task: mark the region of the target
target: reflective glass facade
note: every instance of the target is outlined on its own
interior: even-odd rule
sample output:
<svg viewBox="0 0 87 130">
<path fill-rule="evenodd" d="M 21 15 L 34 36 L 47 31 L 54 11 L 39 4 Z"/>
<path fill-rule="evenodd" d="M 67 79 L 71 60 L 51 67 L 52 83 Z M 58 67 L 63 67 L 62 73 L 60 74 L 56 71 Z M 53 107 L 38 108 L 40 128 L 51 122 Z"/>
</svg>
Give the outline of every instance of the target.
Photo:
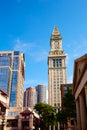
<svg viewBox="0 0 87 130">
<path fill-rule="evenodd" d="M 18 72 L 17 71 L 13 71 L 12 76 L 12 81 L 10 95 L 10 105 L 11 107 L 16 106 L 16 88 L 17 84 Z"/>
<path fill-rule="evenodd" d="M 2 55 L 4 54 L 0 55 L 0 66 L 11 66 L 11 56 L 9 55 L 4 55 L 6 54 Z"/>
<path fill-rule="evenodd" d="M 19 52 L 20 51 L 11 51 L 7 52 L 0 52 L 0 88 L 4 90 L 4 91 L 8 93 L 9 99 L 9 105 L 12 107 L 18 106 L 18 103 L 21 107 L 23 104 L 23 96 L 22 92 L 23 94 L 24 82 L 24 54 Z M 19 91 L 20 90 L 22 91 Z"/>
<path fill-rule="evenodd" d="M 8 68 L 0 68 L 0 88 L 1 88 L 6 92 L 8 92 L 9 79 L 10 73 L 10 69 Z"/>
<path fill-rule="evenodd" d="M 11 65 L 11 55 L 8 55 L 4 53 L 2 54 L 0 54 L 0 88 L 1 88 L 6 92 L 8 92 L 9 79 L 10 77 L 9 78 L 10 74 L 10 68 L 9 68 Z"/>
<path fill-rule="evenodd" d="M 14 57 L 13 64 L 13 70 L 18 70 L 18 59 L 19 61 L 18 57 Z"/>
</svg>

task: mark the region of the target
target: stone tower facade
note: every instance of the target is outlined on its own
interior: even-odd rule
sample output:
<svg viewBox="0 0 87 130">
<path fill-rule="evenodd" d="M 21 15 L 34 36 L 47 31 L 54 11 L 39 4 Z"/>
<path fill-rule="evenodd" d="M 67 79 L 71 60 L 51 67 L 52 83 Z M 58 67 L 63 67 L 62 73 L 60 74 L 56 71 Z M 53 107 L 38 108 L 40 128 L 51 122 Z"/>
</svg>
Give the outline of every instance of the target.
<svg viewBox="0 0 87 130">
<path fill-rule="evenodd" d="M 48 103 L 56 108 L 60 108 L 61 106 L 61 93 L 60 88 L 61 84 L 65 84 L 66 82 L 66 56 L 62 48 L 62 38 L 57 28 L 58 27 L 54 27 L 54 29 L 50 39 L 50 51 L 48 57 Z"/>
</svg>

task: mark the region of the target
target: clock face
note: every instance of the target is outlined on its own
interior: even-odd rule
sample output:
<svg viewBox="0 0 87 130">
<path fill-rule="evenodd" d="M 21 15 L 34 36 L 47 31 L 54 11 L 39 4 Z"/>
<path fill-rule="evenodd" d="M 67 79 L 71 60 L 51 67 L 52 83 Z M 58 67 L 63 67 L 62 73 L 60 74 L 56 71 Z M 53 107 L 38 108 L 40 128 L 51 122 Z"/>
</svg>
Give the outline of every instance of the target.
<svg viewBox="0 0 87 130">
<path fill-rule="evenodd" d="M 57 40 L 55 43 L 55 48 L 59 48 L 59 42 Z"/>
<path fill-rule="evenodd" d="M 54 49 L 60 49 L 61 47 L 61 45 L 59 41 L 52 41 L 51 44 L 51 48 Z"/>
</svg>

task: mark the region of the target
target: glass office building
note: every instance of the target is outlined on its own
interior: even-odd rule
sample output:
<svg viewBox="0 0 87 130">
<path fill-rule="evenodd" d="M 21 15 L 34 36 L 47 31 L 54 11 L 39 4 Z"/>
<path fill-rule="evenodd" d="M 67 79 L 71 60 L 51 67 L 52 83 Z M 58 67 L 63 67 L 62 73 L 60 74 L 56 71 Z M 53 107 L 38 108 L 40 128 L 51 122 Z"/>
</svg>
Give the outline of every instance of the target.
<svg viewBox="0 0 87 130">
<path fill-rule="evenodd" d="M 24 86 L 24 54 L 19 52 L 20 51 L 3 51 L 5 52 L 0 52 L 0 88 L 4 90 L 4 91 L 8 93 L 9 101 L 9 106 L 12 107 L 21 107 L 23 106 L 23 102 Z"/>
</svg>

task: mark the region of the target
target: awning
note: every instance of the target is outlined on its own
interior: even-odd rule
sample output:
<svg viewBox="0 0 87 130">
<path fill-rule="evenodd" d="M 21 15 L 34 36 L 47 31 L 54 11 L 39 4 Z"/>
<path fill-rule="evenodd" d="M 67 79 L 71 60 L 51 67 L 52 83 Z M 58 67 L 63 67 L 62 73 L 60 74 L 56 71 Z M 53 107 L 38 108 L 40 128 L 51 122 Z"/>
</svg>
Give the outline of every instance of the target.
<svg viewBox="0 0 87 130">
<path fill-rule="evenodd" d="M 5 107 L 3 108 L 8 108 L 7 104 L 3 103 L 5 102 L 0 101 L 0 106 Z"/>
<path fill-rule="evenodd" d="M 20 113 L 22 116 L 25 115 L 23 116 L 32 114 L 34 113 L 29 110 L 27 109 Z"/>
</svg>

